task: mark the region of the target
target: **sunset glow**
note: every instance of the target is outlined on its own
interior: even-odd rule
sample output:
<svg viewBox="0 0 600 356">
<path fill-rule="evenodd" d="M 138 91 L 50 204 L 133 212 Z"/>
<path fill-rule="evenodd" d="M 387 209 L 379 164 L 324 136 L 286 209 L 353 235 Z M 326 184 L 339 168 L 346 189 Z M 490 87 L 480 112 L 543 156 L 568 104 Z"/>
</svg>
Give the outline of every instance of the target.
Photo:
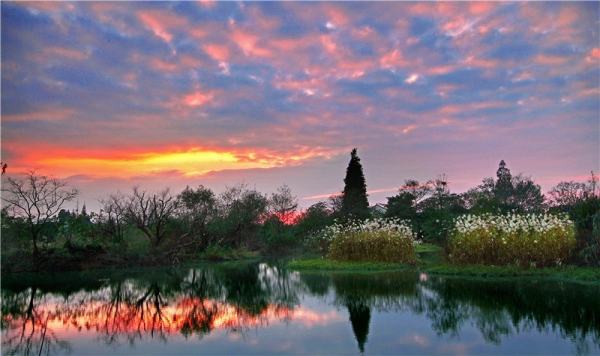
<svg viewBox="0 0 600 356">
<path fill-rule="evenodd" d="M 400 186 L 405 179 L 427 180 L 445 172 L 453 190 L 464 191 L 492 174 L 502 158 L 514 172 L 532 176 L 545 189 L 571 176 L 584 176 L 599 168 L 600 58 L 597 3 L 421 2 L 346 3 L 122 2 L 3 2 L 2 7 L 2 161 L 8 163 L 8 173 L 18 175 L 31 169 L 62 178 L 81 188 L 83 201 L 108 193 L 107 186 L 124 189 L 141 180 L 150 187 L 206 184 L 219 192 L 226 186 L 245 181 L 266 189 L 286 183 L 301 197 L 320 197 L 340 190 L 350 148 L 359 148 L 373 202 L 384 200 L 388 187 Z"/>
</svg>

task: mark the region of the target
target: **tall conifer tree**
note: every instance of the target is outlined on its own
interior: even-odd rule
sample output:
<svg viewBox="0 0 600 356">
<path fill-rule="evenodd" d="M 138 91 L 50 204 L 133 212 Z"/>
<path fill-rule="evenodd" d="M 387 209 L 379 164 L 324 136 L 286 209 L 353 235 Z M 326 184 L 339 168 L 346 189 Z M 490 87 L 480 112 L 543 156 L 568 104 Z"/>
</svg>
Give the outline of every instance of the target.
<svg viewBox="0 0 600 356">
<path fill-rule="evenodd" d="M 369 213 L 369 205 L 367 197 L 367 192 L 366 183 L 360 159 L 357 155 L 357 151 L 356 148 L 351 151 L 351 158 L 347 168 L 346 176 L 344 180 L 345 186 L 343 192 L 343 199 L 341 212 L 343 216 L 347 217 L 364 218 L 368 217 Z"/>
</svg>

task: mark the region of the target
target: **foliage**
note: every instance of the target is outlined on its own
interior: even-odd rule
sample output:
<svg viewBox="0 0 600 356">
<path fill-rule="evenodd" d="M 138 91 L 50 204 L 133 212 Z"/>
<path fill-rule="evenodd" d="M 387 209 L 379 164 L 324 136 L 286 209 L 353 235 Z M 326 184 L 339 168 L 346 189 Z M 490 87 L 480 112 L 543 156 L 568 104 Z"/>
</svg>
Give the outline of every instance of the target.
<svg viewBox="0 0 600 356">
<path fill-rule="evenodd" d="M 544 210 L 544 197 L 541 191 L 541 187 L 533 182 L 531 179 L 522 175 L 513 176 L 503 160 L 501 161 L 497 173 L 497 179 L 488 178 L 484 179 L 481 185 L 468 191 L 468 192 L 462 195 L 467 207 L 472 213 L 493 213 L 491 214 L 512 212 L 521 213 L 538 213 Z"/>
<path fill-rule="evenodd" d="M 263 223 L 259 232 L 259 236 L 264 245 L 266 250 L 271 253 L 287 250 L 296 245 L 299 240 L 295 237 L 292 226 L 287 225 L 276 216 L 272 216 Z"/>
<path fill-rule="evenodd" d="M 331 241 L 328 251 L 328 257 L 335 260 L 392 262 L 407 263 L 414 263 L 416 259 L 414 247 L 415 241 L 413 232 L 408 225 L 398 220 L 373 219 L 362 222 L 358 221 L 351 221 L 344 225 L 333 225 L 322 232 L 322 239 Z"/>
<path fill-rule="evenodd" d="M 217 261 L 230 260 L 235 260 L 255 258 L 257 255 L 251 251 L 245 248 L 234 248 L 223 246 L 214 245 L 210 245 L 200 253 L 200 258 L 204 259 Z"/>
<path fill-rule="evenodd" d="M 342 202 L 341 213 L 344 218 L 355 218 L 362 219 L 369 216 L 369 205 L 367 197 L 367 192 L 366 183 L 360 159 L 355 148 L 351 153 L 351 158 L 347 168 L 346 175 L 344 181 L 345 185 L 342 195 Z"/>
<path fill-rule="evenodd" d="M 294 232 L 298 239 L 304 242 L 305 246 L 312 249 L 316 247 L 315 245 L 311 245 L 313 241 L 310 239 L 321 230 L 334 223 L 333 213 L 323 201 L 310 206 L 298 219 L 294 227 Z"/>
<path fill-rule="evenodd" d="M 245 185 L 240 185 L 228 188 L 219 197 L 217 207 L 217 214 L 214 220 L 208 226 L 208 233 L 213 235 L 218 242 L 234 247 L 240 247 L 249 241 L 245 241 L 244 237 L 254 236 L 259 227 L 261 221 L 267 212 L 268 200 L 264 195 L 254 189 L 250 189 Z"/>
<path fill-rule="evenodd" d="M 449 242 L 449 257 L 452 262 L 459 263 L 495 265 L 515 265 L 537 267 L 559 265 L 568 259 L 575 245 L 575 230 L 572 222 L 567 217 L 547 214 L 531 214 L 525 215 L 510 214 L 506 215 L 465 215 L 455 220 L 455 227 Z"/>
<path fill-rule="evenodd" d="M 284 224 L 293 224 L 297 218 L 298 198 L 292 195 L 291 189 L 286 185 L 283 186 L 279 187 L 276 192 L 271 194 L 268 201 L 269 215 L 274 216 Z"/>
</svg>

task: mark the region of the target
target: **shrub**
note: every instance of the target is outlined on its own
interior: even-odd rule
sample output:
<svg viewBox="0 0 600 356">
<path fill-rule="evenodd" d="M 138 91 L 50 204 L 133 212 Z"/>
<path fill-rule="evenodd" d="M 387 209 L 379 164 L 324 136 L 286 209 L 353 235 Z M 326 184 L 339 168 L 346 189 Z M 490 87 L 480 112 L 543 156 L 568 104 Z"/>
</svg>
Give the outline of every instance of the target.
<svg viewBox="0 0 600 356">
<path fill-rule="evenodd" d="M 406 263 L 414 263 L 416 259 L 414 247 L 415 241 L 413 232 L 407 224 L 398 220 L 374 219 L 363 221 L 351 221 L 344 225 L 335 224 L 323 230 L 318 238 L 322 242 L 329 242 L 328 257 L 335 260 L 362 261 L 397 262 Z"/>
<path fill-rule="evenodd" d="M 514 265 L 538 267 L 553 265 L 559 265 L 568 258 L 576 244 L 574 223 L 564 215 L 537 214 L 521 215 L 514 214 L 504 215 L 492 215 L 486 214 L 481 216 L 469 215 L 461 216 L 455 220 L 455 225 L 449 241 L 449 258 L 452 262 L 459 263 L 498 265 Z"/>
</svg>

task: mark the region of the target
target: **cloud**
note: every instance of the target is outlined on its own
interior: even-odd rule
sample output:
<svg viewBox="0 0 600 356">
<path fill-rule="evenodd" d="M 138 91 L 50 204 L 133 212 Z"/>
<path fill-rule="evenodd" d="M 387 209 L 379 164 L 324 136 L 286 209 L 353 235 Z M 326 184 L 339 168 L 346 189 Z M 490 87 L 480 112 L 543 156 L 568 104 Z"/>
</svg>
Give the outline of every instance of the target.
<svg viewBox="0 0 600 356">
<path fill-rule="evenodd" d="M 413 84 L 419 79 L 419 75 L 415 73 L 413 73 L 405 79 L 405 83 L 409 84 Z"/>
<path fill-rule="evenodd" d="M 141 175 L 173 173 L 168 177 L 212 169 L 238 177 L 262 179 L 265 186 L 279 180 L 280 168 L 303 177 L 294 181 L 301 197 L 339 190 L 346 162 L 342 154 L 357 145 L 363 153 L 369 182 L 375 187 L 391 187 L 412 175 L 427 178 L 443 171 L 460 178 L 466 188 L 493 170 L 499 159 L 518 162 L 525 171 L 538 177 L 574 176 L 598 167 L 598 84 L 600 53 L 597 20 L 600 10 L 592 3 L 499 3 L 483 2 L 447 3 L 243 3 L 60 3 L 10 2 L 2 4 L 2 157 L 19 170 L 41 164 L 48 173 L 95 174 L 104 165 L 135 179 L 126 162 L 131 159 Z M 174 167 L 160 164 L 151 170 L 138 155 L 154 153 L 175 160 L 187 156 L 191 168 L 180 162 Z M 65 172 L 47 160 L 50 156 L 64 160 Z M 221 161 L 215 162 L 195 151 L 216 153 Z M 126 153 L 127 157 L 115 159 L 117 149 Z M 257 169 L 269 177 L 249 175 Z M 308 167 L 320 161 L 319 171 Z M 236 161 L 227 161 L 230 152 Z"/>
</svg>

